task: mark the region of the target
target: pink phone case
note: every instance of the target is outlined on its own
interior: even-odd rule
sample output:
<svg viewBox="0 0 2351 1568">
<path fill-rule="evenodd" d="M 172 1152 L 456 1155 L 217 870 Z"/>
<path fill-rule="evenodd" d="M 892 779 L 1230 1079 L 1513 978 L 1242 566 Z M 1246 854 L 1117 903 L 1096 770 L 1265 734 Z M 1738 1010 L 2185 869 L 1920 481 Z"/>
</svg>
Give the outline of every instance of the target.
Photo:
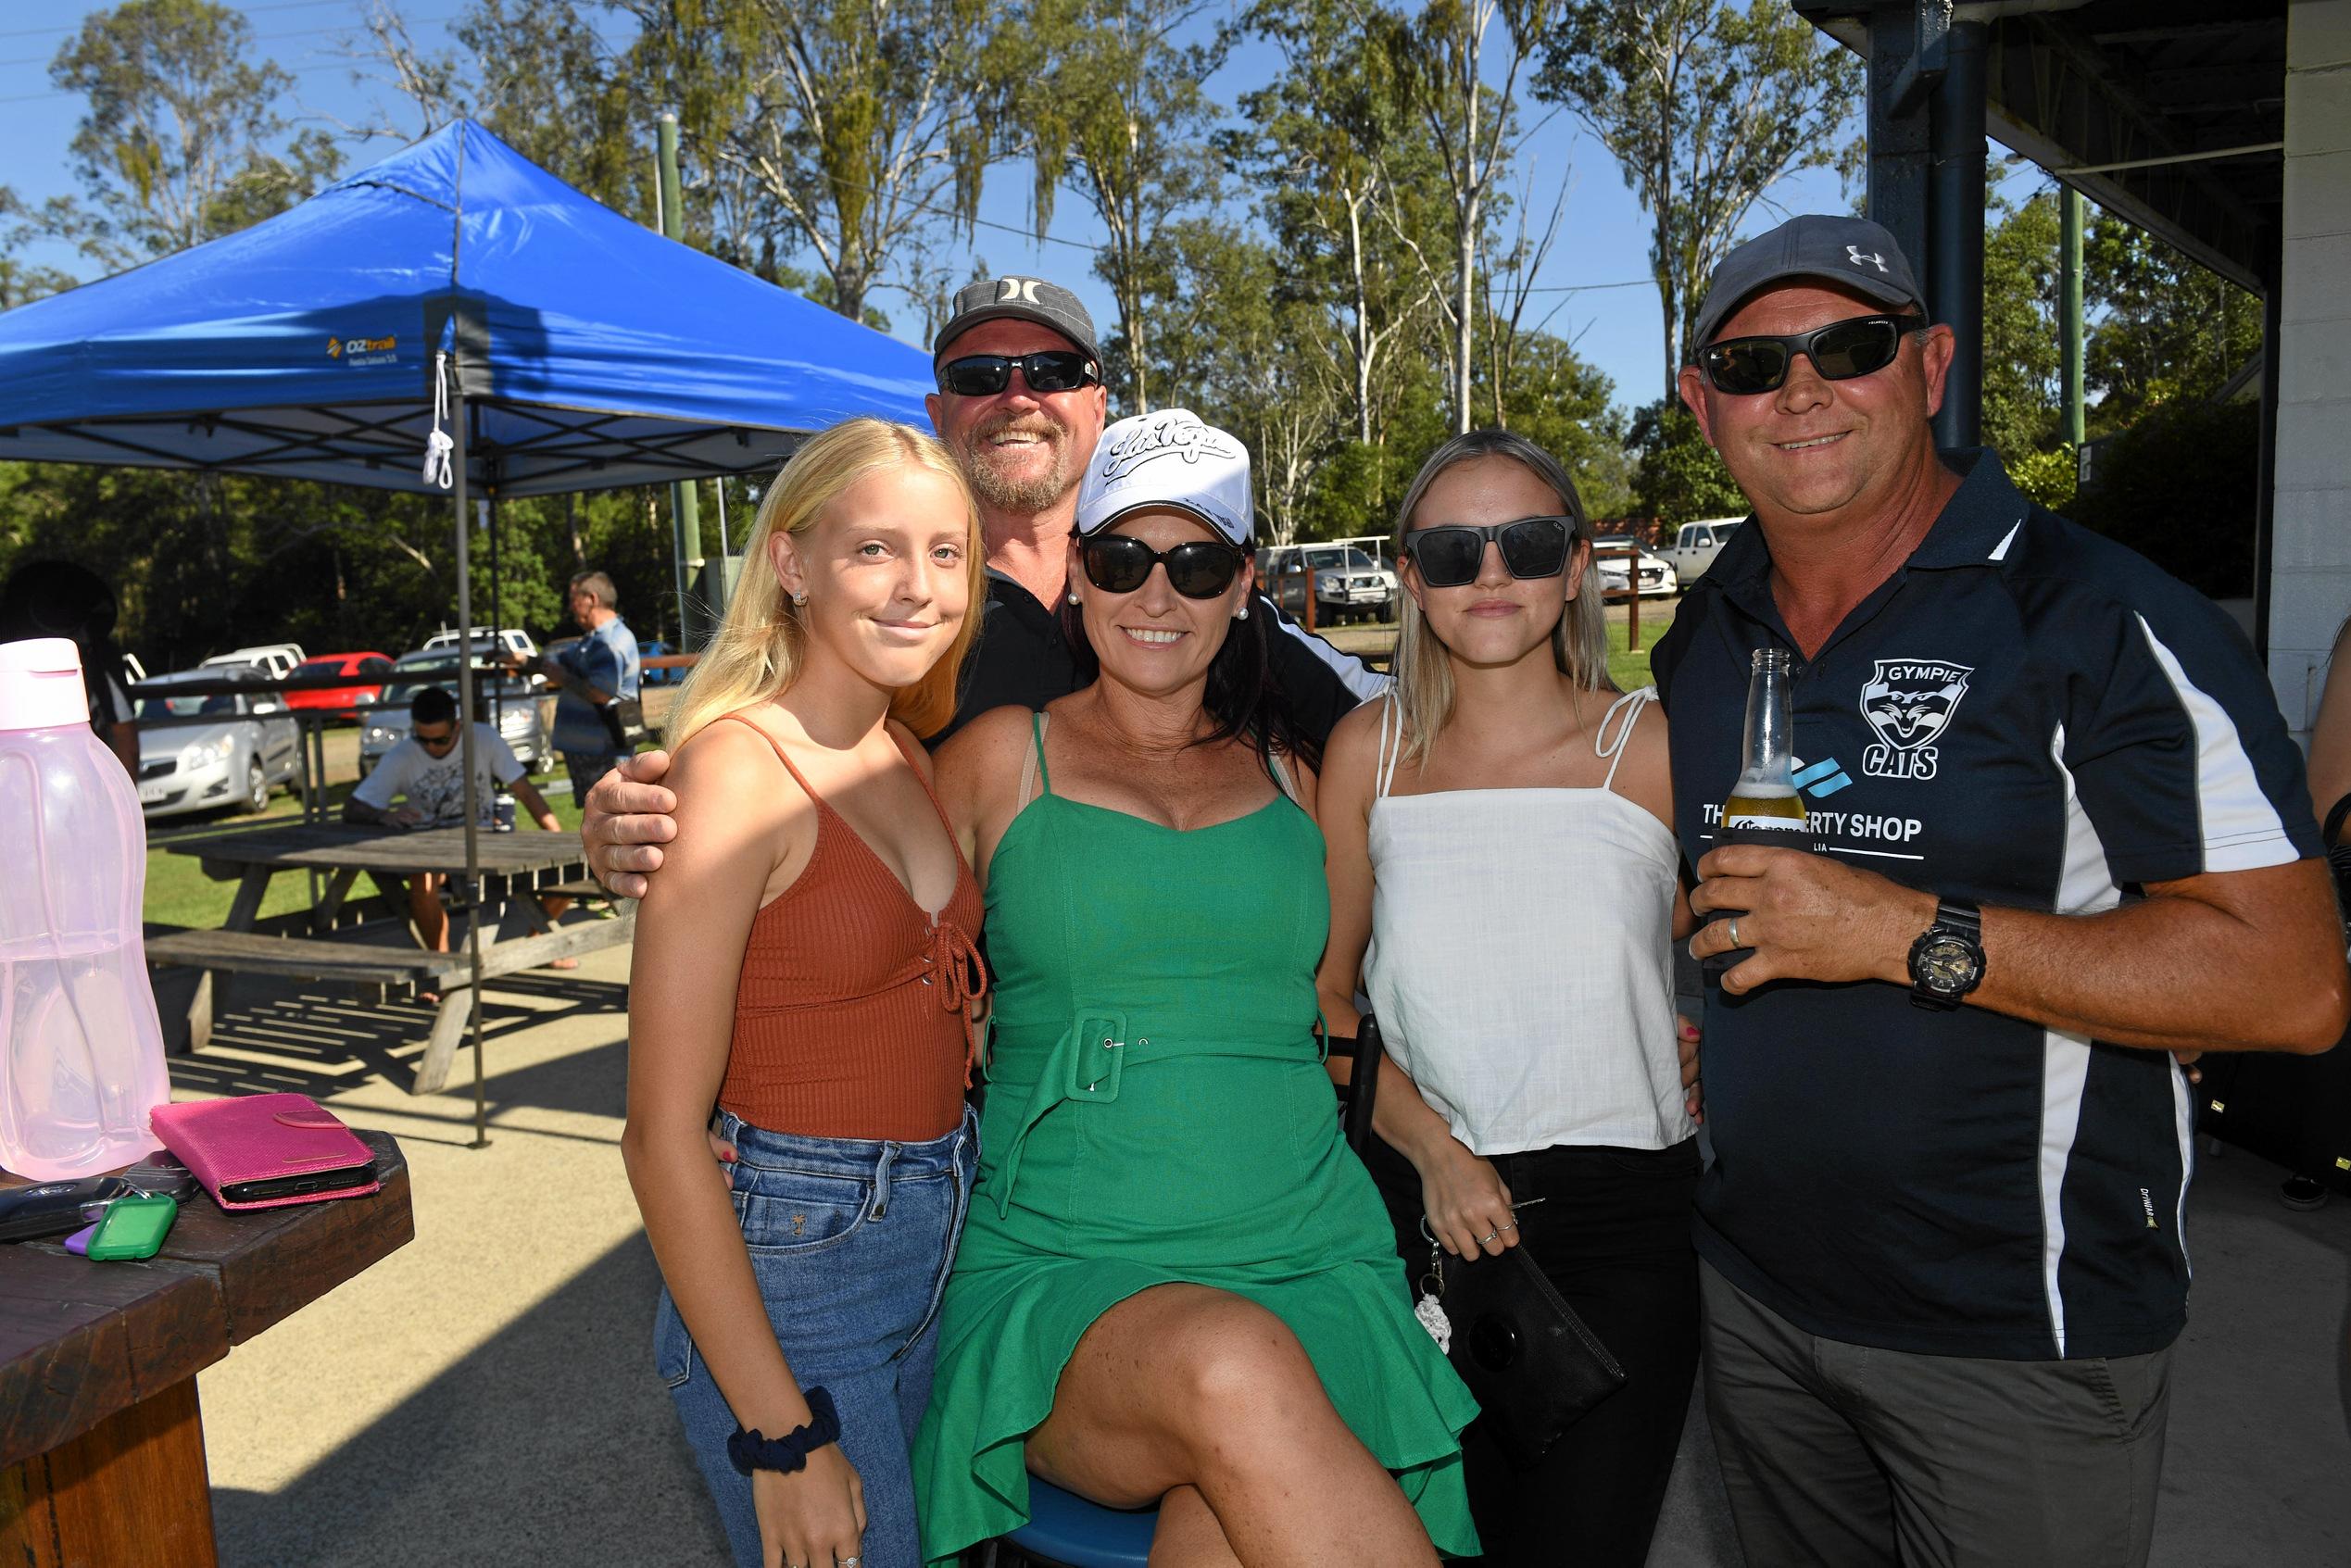
<svg viewBox="0 0 2351 1568">
<path fill-rule="evenodd" d="M 281 1093 L 160 1106 L 150 1114 L 154 1132 L 189 1169 L 225 1210 L 255 1210 L 370 1194 L 381 1189 L 377 1180 L 331 1190 L 248 1201 L 233 1201 L 220 1198 L 223 1186 L 368 1163 L 373 1152 L 332 1113 L 303 1094 Z"/>
</svg>

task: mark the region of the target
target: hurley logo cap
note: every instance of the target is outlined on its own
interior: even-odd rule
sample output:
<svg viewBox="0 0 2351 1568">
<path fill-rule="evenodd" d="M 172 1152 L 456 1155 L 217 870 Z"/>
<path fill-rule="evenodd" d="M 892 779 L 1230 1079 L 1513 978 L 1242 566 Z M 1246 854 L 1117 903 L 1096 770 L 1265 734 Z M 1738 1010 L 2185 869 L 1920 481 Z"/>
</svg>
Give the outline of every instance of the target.
<svg viewBox="0 0 2351 1568">
<path fill-rule="evenodd" d="M 1253 521 L 1249 457 L 1241 441 L 1182 408 L 1168 408 L 1119 420 L 1105 429 L 1084 474 L 1079 492 L 1076 526 L 1081 535 L 1094 533 L 1139 510 L 1171 508 L 1197 517 L 1236 546 L 1245 546 L 1251 536 Z"/>
<path fill-rule="evenodd" d="M 1008 319 L 1027 320 L 1044 326 L 1064 336 L 1089 359 L 1101 360 L 1091 315 L 1073 293 L 1060 285 L 1039 279 L 1019 275 L 974 281 L 957 292 L 951 315 L 934 341 L 935 367 L 949 358 L 948 348 L 967 330 L 987 320 Z"/>
<path fill-rule="evenodd" d="M 1909 307 L 1925 315 L 1924 299 L 1910 265 L 1887 229 L 1865 219 L 1804 214 L 1732 250 L 1716 268 L 1686 351 L 1693 359 L 1700 349 L 1715 340 L 1724 321 L 1746 300 L 1771 287 L 1792 282 L 1821 282 L 1846 289 L 1897 311 Z"/>
</svg>

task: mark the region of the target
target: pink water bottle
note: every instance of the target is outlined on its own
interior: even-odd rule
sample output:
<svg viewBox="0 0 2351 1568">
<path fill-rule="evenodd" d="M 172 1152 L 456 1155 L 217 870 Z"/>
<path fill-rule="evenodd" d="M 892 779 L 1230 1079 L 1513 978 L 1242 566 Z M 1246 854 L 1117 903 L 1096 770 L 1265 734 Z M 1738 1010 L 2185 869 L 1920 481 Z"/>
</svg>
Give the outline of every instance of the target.
<svg viewBox="0 0 2351 1568">
<path fill-rule="evenodd" d="M 170 1086 L 157 1009 L 144 960 L 142 926 L 146 836 L 132 782 L 91 729 L 78 648 L 69 638 L 0 642 L 0 1168 L 42 1181 L 78 1177 L 132 1162 L 161 1147 L 149 1130 L 148 1112 L 168 1100 Z"/>
</svg>

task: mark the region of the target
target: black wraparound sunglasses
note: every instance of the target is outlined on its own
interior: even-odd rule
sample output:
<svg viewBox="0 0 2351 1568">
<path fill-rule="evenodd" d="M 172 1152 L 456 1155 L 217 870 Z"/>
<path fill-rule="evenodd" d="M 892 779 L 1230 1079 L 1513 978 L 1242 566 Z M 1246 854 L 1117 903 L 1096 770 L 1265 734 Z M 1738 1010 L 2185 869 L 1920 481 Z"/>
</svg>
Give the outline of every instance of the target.
<svg viewBox="0 0 2351 1568">
<path fill-rule="evenodd" d="M 1717 391 L 1737 395 L 1755 395 L 1782 387 L 1796 355 L 1807 357 L 1822 380 L 1840 381 L 1868 375 L 1894 362 L 1904 334 L 1926 324 L 1918 316 L 1881 314 L 1842 320 L 1804 333 L 1726 339 L 1709 345 L 1699 352 L 1699 364 L 1707 381 Z"/>
<path fill-rule="evenodd" d="M 959 358 L 940 366 L 939 382 L 943 391 L 964 396 L 992 395 L 1006 390 L 1012 368 L 1019 367 L 1028 389 L 1034 393 L 1058 393 L 1084 387 L 1099 380 L 1099 367 L 1093 359 L 1075 351 L 1042 351 L 1024 356 L 976 355 Z"/>
<path fill-rule="evenodd" d="M 1140 539 L 1126 535 L 1104 534 L 1086 539 L 1081 546 L 1081 557 L 1087 579 L 1105 593 L 1126 594 L 1142 588 L 1155 566 L 1165 563 L 1170 587 L 1185 597 L 1205 600 L 1218 596 L 1229 588 L 1245 559 L 1241 552 L 1227 545 L 1203 540 L 1188 541 L 1159 552 Z"/>
<path fill-rule="evenodd" d="M 1576 522 L 1569 517 L 1546 515 L 1487 526 L 1442 525 L 1412 530 L 1404 535 L 1402 548 L 1415 563 L 1425 585 L 1444 589 L 1469 584 L 1478 577 L 1488 542 L 1497 545 L 1504 566 L 1514 579 L 1537 579 L 1559 575 L 1565 568 Z"/>
</svg>

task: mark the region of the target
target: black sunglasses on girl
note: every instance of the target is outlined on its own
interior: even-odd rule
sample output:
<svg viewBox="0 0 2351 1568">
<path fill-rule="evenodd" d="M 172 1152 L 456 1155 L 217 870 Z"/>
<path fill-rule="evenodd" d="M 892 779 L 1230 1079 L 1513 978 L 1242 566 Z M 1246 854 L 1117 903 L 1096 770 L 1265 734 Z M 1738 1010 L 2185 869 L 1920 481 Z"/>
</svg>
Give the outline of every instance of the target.
<svg viewBox="0 0 2351 1568">
<path fill-rule="evenodd" d="M 957 358 L 939 368 L 941 390 L 962 396 L 992 395 L 1006 390 L 1012 368 L 1018 366 L 1031 393 L 1059 393 L 1091 384 L 1099 379 L 1098 366 L 1093 359 L 1075 351 L 1043 351 L 1024 356 L 978 355 Z"/>
<path fill-rule="evenodd" d="M 1904 333 L 1925 325 L 1918 316 L 1881 314 L 1842 320 L 1804 333 L 1742 337 L 1716 342 L 1700 350 L 1699 364 L 1706 379 L 1717 391 L 1737 395 L 1761 395 L 1782 387 L 1796 355 L 1807 357 L 1822 380 L 1836 381 L 1858 378 L 1883 369 L 1896 358 Z"/>
<path fill-rule="evenodd" d="M 1155 565 L 1165 564 L 1170 586 L 1184 597 L 1205 600 L 1216 597 L 1229 588 L 1246 558 L 1236 547 L 1212 541 L 1188 541 L 1159 552 L 1138 538 L 1117 534 L 1100 534 L 1082 541 L 1081 558 L 1086 576 L 1094 586 L 1106 593 L 1127 594 L 1142 588 Z"/>
<path fill-rule="evenodd" d="M 1429 587 L 1446 588 L 1467 585 L 1478 577 L 1488 542 L 1498 545 L 1503 565 L 1514 579 L 1538 579 L 1558 575 L 1564 571 L 1575 526 L 1573 518 L 1549 515 L 1488 526 L 1443 525 L 1414 530 L 1405 534 L 1402 550 L 1416 563 L 1423 583 Z"/>
</svg>

